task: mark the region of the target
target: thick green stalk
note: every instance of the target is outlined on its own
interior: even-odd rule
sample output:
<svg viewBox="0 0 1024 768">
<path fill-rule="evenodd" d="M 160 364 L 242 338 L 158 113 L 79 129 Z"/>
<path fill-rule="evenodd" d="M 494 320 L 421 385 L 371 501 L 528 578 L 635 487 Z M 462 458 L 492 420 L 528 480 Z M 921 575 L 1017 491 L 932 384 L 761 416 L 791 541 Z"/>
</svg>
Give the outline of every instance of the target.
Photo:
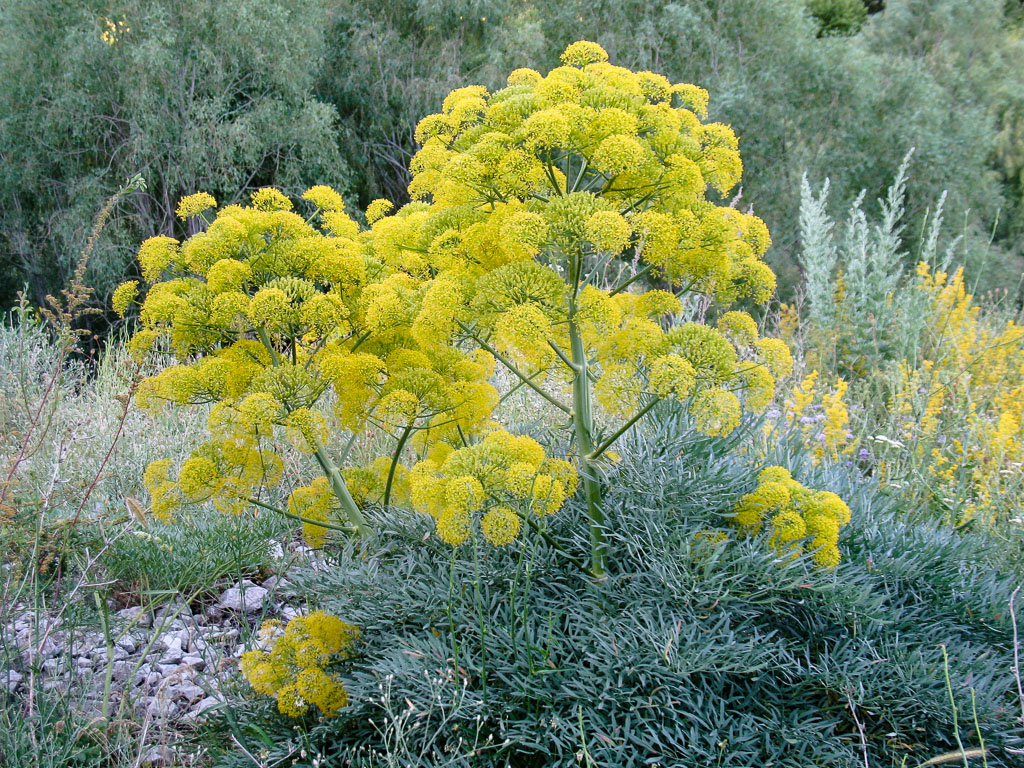
<svg viewBox="0 0 1024 768">
<path fill-rule="evenodd" d="M 406 443 L 412 432 L 412 425 L 408 425 L 404 430 L 398 442 L 392 457 L 383 497 L 383 507 L 386 508 L 390 505 L 393 483 L 400 457 Z"/>
<path fill-rule="evenodd" d="M 572 416 L 576 444 L 579 456 L 579 471 L 582 476 L 588 516 L 590 521 L 591 555 L 590 571 L 596 578 L 603 578 L 605 574 L 607 546 L 604 533 L 604 515 L 602 507 L 601 490 L 596 468 L 589 458 L 594 450 L 591 387 L 588 371 L 588 361 L 583 340 L 575 321 L 576 307 L 573 299 L 570 304 L 569 327 L 572 360 L 574 368 Z"/>
<path fill-rule="evenodd" d="M 357 534 L 364 536 L 370 532 L 366 522 L 358 506 L 355 502 L 338 468 L 331 460 L 322 446 L 316 446 L 315 456 L 322 470 L 327 477 L 336 496 L 349 521 L 355 529 Z"/>
</svg>

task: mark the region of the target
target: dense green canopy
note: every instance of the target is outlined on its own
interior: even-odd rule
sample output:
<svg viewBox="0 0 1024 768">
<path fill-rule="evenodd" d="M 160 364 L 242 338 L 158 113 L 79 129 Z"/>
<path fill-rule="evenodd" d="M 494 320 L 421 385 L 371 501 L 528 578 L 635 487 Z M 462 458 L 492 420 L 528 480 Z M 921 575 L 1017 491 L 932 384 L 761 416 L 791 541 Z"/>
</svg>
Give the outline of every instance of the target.
<svg viewBox="0 0 1024 768">
<path fill-rule="evenodd" d="M 1024 161 L 1024 77 L 1020 70 L 1020 3 L 1001 0 L 894 0 L 865 3 L 864 14 L 855 0 L 686 0 L 670 3 L 539 0 L 407 0 L 383 5 L 362 0 L 229 0 L 217 3 L 123 0 L 9 0 L 1 10 L 0 68 L 6 73 L 0 84 L 0 304 L 10 305 L 18 288 L 27 284 L 36 300 L 63 285 L 102 200 L 134 173 L 144 174 L 149 188 L 133 196 L 103 237 L 89 279 L 104 298 L 124 273 L 133 274 L 133 245 L 152 234 L 185 235 L 172 213 L 176 198 L 201 188 L 226 203 L 270 183 L 297 194 L 311 183 L 328 183 L 363 204 L 382 196 L 404 203 L 416 121 L 439 108 L 443 93 L 471 82 L 494 87 L 516 66 L 548 70 L 568 42 L 595 39 L 624 67 L 662 71 L 672 80 L 699 84 L 711 92 L 711 119 L 731 124 L 739 137 L 746 170 L 739 207 L 750 207 L 770 225 L 776 244 L 767 258 L 776 266 L 784 293 L 794 282 L 799 181 L 805 170 L 815 182 L 830 174 L 837 206 L 866 188 L 869 200 L 882 192 L 908 148 L 916 147 L 908 205 L 912 212 L 948 188 L 950 218 L 967 235 L 968 255 L 989 253 L 984 285 L 1015 285 L 1020 269 L 1021 198 Z M 994 232 L 996 259 L 984 246 Z"/>
</svg>

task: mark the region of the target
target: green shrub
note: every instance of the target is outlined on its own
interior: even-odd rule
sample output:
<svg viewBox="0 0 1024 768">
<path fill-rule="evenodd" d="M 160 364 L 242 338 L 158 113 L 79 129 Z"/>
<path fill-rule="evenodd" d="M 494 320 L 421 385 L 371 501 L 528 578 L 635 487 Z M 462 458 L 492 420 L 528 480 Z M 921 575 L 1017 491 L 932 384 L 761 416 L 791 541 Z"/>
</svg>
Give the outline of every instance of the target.
<svg viewBox="0 0 1024 768">
<path fill-rule="evenodd" d="M 0 66 L 6 74 L 0 89 L 0 139 L 4 162 L 0 177 L 0 255 L 5 284 L 0 287 L 0 305 L 9 306 L 15 291 L 27 283 L 36 302 L 65 286 L 99 204 L 127 177 L 142 172 L 149 188 L 133 193 L 130 207 L 116 213 L 90 264 L 89 283 L 104 299 L 132 265 L 133 244 L 156 232 L 181 235 L 173 211 L 179 197 L 200 188 L 225 201 L 270 182 L 294 189 L 316 181 L 346 187 L 350 174 L 338 151 L 337 111 L 312 95 L 328 40 L 325 29 L 334 15 L 333 3 L 236 0 L 220 3 L 127 0 L 117 4 L 52 0 L 13 0 L 0 6 Z"/>
<path fill-rule="evenodd" d="M 367 555 L 348 547 L 338 553 L 338 566 L 303 577 L 306 589 L 323 596 L 323 607 L 362 629 L 362 655 L 341 670 L 352 701 L 337 717 L 296 730 L 262 703 L 234 704 L 234 735 L 248 750 L 264 749 L 266 758 L 305 765 L 318 758 L 339 765 L 475 766 L 630 765 L 665 764 L 751 766 L 853 765 L 862 763 L 861 726 L 871 765 L 917 764 L 956 745 L 941 644 L 948 648 L 950 681 L 966 746 L 976 745 L 970 708 L 973 694 L 990 767 L 1015 764 L 1006 747 L 1017 748 L 1006 601 L 1022 568 L 989 538 L 910 524 L 877 491 L 837 469 L 807 471 L 798 457 L 789 457 L 798 480 L 834 490 L 852 501 L 853 521 L 842 536 L 843 562 L 834 573 L 810 567 L 806 558 L 777 558 L 757 539 L 736 539 L 725 513 L 754 482 L 755 472 L 735 459 L 736 442 L 698 438 L 678 418 L 662 411 L 663 437 L 634 440 L 609 484 L 610 574 L 604 582 L 585 578 L 541 541 L 527 537 L 505 551 L 481 547 L 475 558 L 456 558 L 431 538 L 422 520 L 387 517 L 376 522 L 383 533 Z M 572 519 L 585 513 L 578 503 L 556 520 L 549 534 L 582 560 L 590 545 Z M 224 754 L 225 766 L 245 762 Z M 727 540 L 715 543 L 714 530 L 726 533 Z"/>
<path fill-rule="evenodd" d="M 809 0 L 808 9 L 820 24 L 819 35 L 848 35 L 856 33 L 867 17 L 868 11 L 862 0 Z"/>
<path fill-rule="evenodd" d="M 108 548 L 102 553 L 100 565 L 114 582 L 113 590 L 131 595 L 141 592 L 177 592 L 183 595 L 192 595 L 197 591 L 210 592 L 227 579 L 232 581 L 266 572 L 271 565 L 270 550 L 276 540 L 280 540 L 291 526 L 287 520 L 273 514 L 228 516 L 211 511 L 198 511 L 195 515 L 166 524 L 153 521 L 147 528 L 135 527 L 124 534 L 110 540 Z"/>
</svg>

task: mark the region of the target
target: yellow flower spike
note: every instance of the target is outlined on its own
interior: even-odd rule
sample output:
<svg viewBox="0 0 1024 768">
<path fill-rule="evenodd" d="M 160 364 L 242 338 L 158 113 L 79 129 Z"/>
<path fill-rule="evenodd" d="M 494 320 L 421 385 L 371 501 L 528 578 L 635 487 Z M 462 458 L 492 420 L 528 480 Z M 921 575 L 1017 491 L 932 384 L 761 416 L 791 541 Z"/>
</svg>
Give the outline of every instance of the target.
<svg viewBox="0 0 1024 768">
<path fill-rule="evenodd" d="M 608 61 L 608 53 L 598 44 L 586 41 L 577 41 L 567 47 L 560 57 L 561 61 L 567 66 L 578 67 L 583 67 L 589 64 L 600 62 Z"/>
<path fill-rule="evenodd" d="M 795 481 L 784 467 L 774 466 L 763 469 L 758 476 L 759 485 L 753 492 L 744 495 L 734 509 L 733 522 L 749 533 L 757 533 L 767 524 L 770 535 L 769 545 L 779 550 L 799 554 L 802 549 L 797 542 L 808 537 L 807 551 L 814 551 L 813 561 L 820 566 L 829 568 L 837 566 L 841 559 L 838 547 L 839 530 L 850 521 L 850 509 L 837 494 L 827 491 L 814 491 Z"/>
<path fill-rule="evenodd" d="M 792 479 L 792 475 L 787 468 L 779 466 L 771 466 L 761 470 L 758 476 L 758 480 L 761 484 L 772 483 L 783 483 Z"/>
<path fill-rule="evenodd" d="M 770 338 L 762 338 L 755 342 L 759 354 L 767 366 L 772 376 L 778 379 L 791 375 L 793 368 L 793 359 L 788 347 L 782 340 Z"/>
<path fill-rule="evenodd" d="M 758 338 L 758 334 L 756 322 L 749 314 L 739 311 L 732 311 L 724 313 L 717 323 L 717 328 L 733 341 L 739 347 L 748 347 L 753 345 Z"/>
<path fill-rule="evenodd" d="M 145 240 L 141 245 L 138 256 L 144 279 L 149 283 L 153 283 L 159 280 L 164 271 L 178 258 L 178 249 L 179 243 L 176 239 L 165 236 L 156 236 Z"/>
<path fill-rule="evenodd" d="M 506 546 L 517 538 L 521 529 L 521 520 L 514 510 L 504 505 L 499 505 L 488 510 L 481 520 L 481 530 L 485 539 L 493 545 L 498 546 Z"/>
<path fill-rule="evenodd" d="M 532 69 L 526 68 L 522 68 L 511 71 L 507 79 L 508 86 L 517 86 L 521 85 L 532 86 L 536 85 L 542 78 L 541 74 Z"/>
<path fill-rule="evenodd" d="M 740 404 L 735 395 L 730 392 L 719 389 L 708 389 L 699 393 L 693 400 L 691 408 L 696 429 L 707 436 L 726 436 L 730 434 L 738 427 L 740 420 Z"/>
<path fill-rule="evenodd" d="M 468 540 L 472 532 L 472 517 L 468 512 L 453 510 L 443 510 L 438 517 L 436 530 L 439 538 L 445 543 L 454 547 L 459 546 Z"/>
<path fill-rule="evenodd" d="M 625 218 L 616 212 L 612 211 L 600 211 L 593 214 L 586 222 L 585 231 L 587 239 L 599 250 L 611 253 L 619 253 L 627 247 L 631 234 L 631 227 Z"/>
<path fill-rule="evenodd" d="M 246 284 L 252 277 L 251 267 L 243 262 L 233 259 L 221 259 L 214 263 L 208 270 L 206 275 L 207 287 L 213 292 L 218 294 L 237 290 Z"/>
<path fill-rule="evenodd" d="M 256 209 L 267 212 L 284 211 L 290 211 L 293 207 L 292 202 L 282 193 L 278 190 L 270 187 L 265 187 L 256 191 L 251 194 L 251 200 L 252 204 Z"/>
<path fill-rule="evenodd" d="M 394 209 L 394 204 L 385 199 L 374 199 L 367 208 L 365 213 L 368 224 L 372 225 L 381 219 Z"/>
<path fill-rule="evenodd" d="M 630 136 L 622 135 L 613 135 L 602 140 L 595 150 L 591 158 L 591 162 L 594 168 L 612 177 L 628 173 L 637 173 L 650 158 L 649 152 L 640 141 Z"/>
</svg>

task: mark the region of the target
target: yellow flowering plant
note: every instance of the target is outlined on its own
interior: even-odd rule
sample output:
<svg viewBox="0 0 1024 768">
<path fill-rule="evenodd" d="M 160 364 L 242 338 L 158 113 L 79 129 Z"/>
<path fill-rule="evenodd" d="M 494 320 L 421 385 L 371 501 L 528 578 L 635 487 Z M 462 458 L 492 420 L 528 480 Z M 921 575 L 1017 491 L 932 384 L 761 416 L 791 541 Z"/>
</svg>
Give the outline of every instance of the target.
<svg viewBox="0 0 1024 768">
<path fill-rule="evenodd" d="M 322 610 L 292 619 L 285 625 L 277 619 L 263 622 L 258 635 L 259 648 L 244 652 L 239 660 L 241 672 L 257 692 L 275 698 L 281 713 L 293 717 L 300 717 L 314 707 L 325 717 L 332 717 L 348 703 L 348 692 L 339 677 L 329 670 L 332 664 L 350 658 L 359 639 L 359 629 Z"/>
<path fill-rule="evenodd" d="M 354 529 L 365 530 L 362 505 L 403 501 L 436 518 L 440 537 L 456 545 L 478 531 L 495 545 L 514 540 L 522 523 L 555 512 L 582 481 L 591 531 L 590 573 L 604 574 L 606 550 L 600 474 L 614 442 L 663 398 L 688 404 L 695 426 L 707 435 L 726 436 L 739 425 L 742 411 L 761 412 L 774 396 L 775 381 L 791 371 L 792 359 L 784 342 L 760 337 L 754 318 L 729 306 L 740 300 L 763 303 L 774 293 L 775 277 L 762 258 L 771 240 L 762 220 L 709 199 L 709 189 L 722 196 L 738 183 L 742 169 L 736 136 L 726 125 L 706 121 L 708 94 L 701 88 L 613 66 L 599 45 L 582 41 L 569 46 L 549 75 L 518 69 L 495 94 L 475 85 L 453 91 L 415 130 L 421 148 L 411 161 L 410 203 L 396 210 L 386 199 L 370 203 L 365 231 L 345 213 L 337 192 L 316 186 L 304 194 L 314 213 L 303 219 L 279 190 L 254 192 L 251 205 L 216 208 L 214 199 L 199 193 L 180 202 L 180 217 L 201 216 L 208 226 L 181 244 L 170 237 L 151 237 L 139 251 L 143 279 L 151 285 L 140 310 L 142 329 L 131 342 L 140 353 L 161 339 L 184 361 L 149 380 L 139 393 L 143 402 L 211 403 L 210 440 L 174 473 L 169 462 L 156 462 L 146 477 L 158 513 L 181 503 L 207 500 L 229 509 L 258 501 L 258 489 L 282 472 L 275 442 L 283 435 L 316 457 L 324 477 L 294 492 L 284 512 L 307 523 L 307 536 L 319 541 L 336 503 Z M 565 415 L 571 427 L 575 463 L 549 460 L 538 444 L 495 431 L 489 422 L 499 396 L 490 382 L 495 362 Z M 332 401 L 336 425 L 353 433 L 371 423 L 394 438 L 394 450 L 364 466 L 341 470 L 325 446 L 334 429 L 317 404 Z M 114 296 L 120 311 L 131 305 L 137 286 L 128 283 Z M 408 470 L 401 462 L 410 448 L 419 460 Z"/>
<path fill-rule="evenodd" d="M 814 491 L 797 482 L 786 468 L 779 466 L 765 468 L 759 475 L 757 488 L 741 498 L 734 511 L 734 522 L 745 533 L 758 534 L 764 531 L 770 532 L 770 545 L 780 551 L 796 555 L 804 551 L 805 544 L 818 565 L 833 568 L 839 564 L 838 536 L 840 528 L 848 524 L 852 516 L 849 507 L 838 495 L 829 491 Z"/>
<path fill-rule="evenodd" d="M 172 350 L 179 362 L 142 383 L 138 401 L 143 405 L 212 403 L 208 421 L 209 439 L 175 470 L 169 459 L 153 462 L 144 477 L 156 514 L 166 516 L 181 504 L 211 502 L 223 511 L 238 511 L 251 504 L 270 506 L 259 498 L 263 488 L 278 481 L 284 468 L 279 447 L 287 442 L 315 459 L 323 473 L 319 481 L 294 490 L 283 512 L 304 521 L 310 542 L 319 544 L 337 511 L 359 533 L 368 529 L 360 507 L 377 500 L 386 504 L 401 485 L 400 458 L 414 437 L 421 451 L 440 441 L 471 437 L 483 429 L 498 398 L 489 380 L 494 365 L 488 354 L 447 344 L 431 327 L 431 308 L 445 303 L 449 277 L 407 272 L 388 261 L 391 254 L 373 232 L 365 232 L 345 213 L 339 193 L 320 185 L 305 192 L 311 213 L 304 217 L 293 211 L 293 202 L 274 188 L 255 191 L 250 206 L 228 205 L 211 214 L 216 201 L 202 193 L 182 199 L 177 212 L 183 218 L 202 216 L 207 226 L 183 242 L 162 235 L 143 242 L 139 255 L 143 278 L 150 286 L 138 309 L 141 327 L 129 343 L 140 356 L 159 343 Z M 393 451 L 362 467 L 340 469 L 327 446 L 337 426 L 354 434 L 370 425 L 394 437 Z M 139 282 L 129 280 L 114 293 L 115 308 L 123 314 L 135 303 Z"/>
<path fill-rule="evenodd" d="M 635 72 L 610 64 L 603 48 L 579 41 L 564 50 L 561 66 L 544 75 L 526 68 L 512 72 L 505 88 L 492 93 L 477 85 L 449 93 L 440 112 L 422 119 L 415 134 L 422 146 L 411 162 L 410 204 L 375 221 L 371 234 L 374 252 L 405 275 L 430 275 L 435 280 L 412 329 L 428 328 L 432 337 L 474 343 L 568 418 L 590 519 L 592 546 L 590 571 L 599 577 L 605 570 L 605 524 L 601 501 L 601 461 L 612 444 L 662 398 L 689 402 L 695 425 L 709 435 L 727 435 L 739 424 L 742 410 L 759 411 L 773 398 L 775 379 L 788 373 L 793 362 L 784 343 L 759 337 L 756 321 L 743 311 L 726 311 L 737 299 L 764 303 L 773 293 L 776 278 L 762 259 L 771 239 L 761 219 L 709 200 L 708 189 L 724 195 L 738 183 L 742 169 L 737 140 L 729 126 L 706 122 L 708 93 L 694 85 L 674 84 L 654 72 Z M 462 482 L 435 461 L 412 470 L 414 494 L 443 482 Z M 464 534 L 465 511 L 459 511 L 447 536 L 459 540 Z M 476 486 L 462 506 L 478 504 Z M 663 288 L 638 291 L 646 279 Z M 608 418 L 598 424 L 597 405 Z"/>
<path fill-rule="evenodd" d="M 1019 500 L 1024 481 L 1024 325 L 983 307 L 967 290 L 962 268 L 950 274 L 921 262 L 917 270 L 912 288 L 925 298 L 924 307 L 928 317 L 917 362 L 897 361 L 892 372 L 888 399 L 889 435 L 874 438 L 873 451 L 878 455 L 882 479 L 896 483 L 914 475 L 912 485 L 923 489 L 924 504 L 941 512 L 944 518 L 957 526 L 977 520 L 986 525 L 1019 517 Z"/>
</svg>

